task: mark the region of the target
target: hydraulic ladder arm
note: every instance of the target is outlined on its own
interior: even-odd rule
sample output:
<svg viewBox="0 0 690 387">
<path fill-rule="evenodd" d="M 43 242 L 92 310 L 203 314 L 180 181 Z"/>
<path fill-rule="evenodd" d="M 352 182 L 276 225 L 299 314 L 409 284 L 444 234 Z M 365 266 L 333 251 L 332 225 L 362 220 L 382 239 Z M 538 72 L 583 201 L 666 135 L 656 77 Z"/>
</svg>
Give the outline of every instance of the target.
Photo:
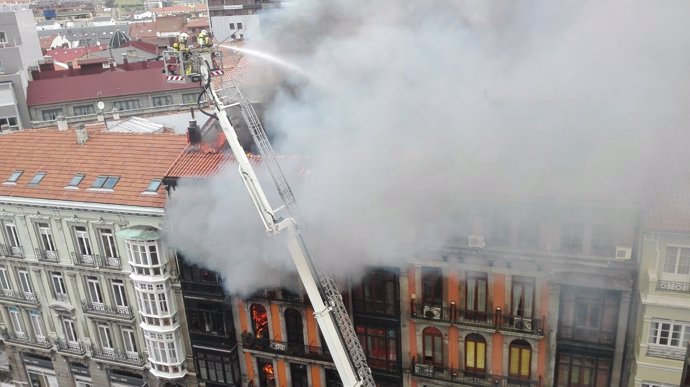
<svg viewBox="0 0 690 387">
<path fill-rule="evenodd" d="M 237 162 L 239 171 L 245 185 L 269 235 L 284 234 L 289 251 L 314 310 L 316 318 L 343 384 L 347 387 L 375 387 L 375 383 L 366 361 L 366 357 L 351 322 L 333 276 L 317 264 L 319 263 L 316 240 L 304 221 L 289 186 L 257 115 L 248 100 L 243 97 L 237 85 L 215 90 L 211 87 L 209 66 L 201 66 L 202 79 L 206 85 L 205 91 L 213 105 L 213 110 L 224 133 Z M 237 104 L 228 104 L 231 96 L 238 96 L 240 109 L 262 157 L 263 163 L 267 166 L 283 202 L 281 208 L 273 208 L 259 182 L 251 164 L 226 113 L 226 109 Z M 285 217 L 278 216 L 277 212 L 283 210 L 288 211 Z"/>
</svg>

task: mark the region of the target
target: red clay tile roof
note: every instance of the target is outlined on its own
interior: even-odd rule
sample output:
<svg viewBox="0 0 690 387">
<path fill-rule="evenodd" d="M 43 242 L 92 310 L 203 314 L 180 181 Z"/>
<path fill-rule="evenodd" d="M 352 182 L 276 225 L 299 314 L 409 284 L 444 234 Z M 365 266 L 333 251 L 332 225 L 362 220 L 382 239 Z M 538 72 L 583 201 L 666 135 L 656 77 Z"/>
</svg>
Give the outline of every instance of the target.
<svg viewBox="0 0 690 387">
<path fill-rule="evenodd" d="M 158 48 L 155 44 L 147 43 L 149 42 L 137 41 L 130 41 L 124 46 L 123 47 L 131 46 L 135 48 L 137 48 L 143 51 L 154 54 L 158 54 L 159 52 Z"/>
<path fill-rule="evenodd" d="M 88 47 L 83 47 L 67 49 L 68 48 L 60 48 L 52 50 L 49 50 L 43 55 L 52 57 L 54 62 L 67 63 L 76 59 L 81 58 L 91 52 L 104 50 L 106 48 L 103 46 L 90 46 Z"/>
<path fill-rule="evenodd" d="M 27 90 L 27 106 L 37 106 L 83 100 L 94 100 L 100 92 L 103 98 L 142 94 L 174 90 L 199 88 L 198 84 L 169 84 L 161 73 L 162 64 L 157 64 L 147 69 L 128 71 L 106 71 L 102 73 L 89 75 L 81 75 L 77 77 L 65 77 L 49 79 L 43 79 L 29 82 Z"/>
<path fill-rule="evenodd" d="M 690 170 L 683 171 L 666 171 L 649 184 L 650 190 L 647 200 L 645 215 L 645 227 L 651 230 L 673 232 L 690 232 Z"/>
<path fill-rule="evenodd" d="M 89 138 L 84 145 L 77 144 L 75 130 L 38 129 L 15 132 L 0 137 L 0 197 L 16 197 L 150 207 L 162 208 L 167 200 L 163 187 L 159 188 L 157 195 L 143 194 L 152 179 L 162 179 L 186 145 L 185 135 L 169 134 L 145 134 L 109 133 L 96 129 L 89 129 Z M 121 177 L 111 192 L 97 192 L 89 189 L 96 177 L 106 175 Z M 77 189 L 64 189 L 76 173 L 84 173 L 85 177 Z M 24 171 L 15 185 L 3 184 L 14 170 Z M 28 186 L 29 182 L 37 171 L 43 171 L 47 174 L 37 186 Z"/>
<path fill-rule="evenodd" d="M 209 23 L 208 18 L 204 17 L 199 17 L 201 18 L 190 19 L 186 24 L 186 26 L 189 30 L 189 28 L 208 27 Z"/>
</svg>

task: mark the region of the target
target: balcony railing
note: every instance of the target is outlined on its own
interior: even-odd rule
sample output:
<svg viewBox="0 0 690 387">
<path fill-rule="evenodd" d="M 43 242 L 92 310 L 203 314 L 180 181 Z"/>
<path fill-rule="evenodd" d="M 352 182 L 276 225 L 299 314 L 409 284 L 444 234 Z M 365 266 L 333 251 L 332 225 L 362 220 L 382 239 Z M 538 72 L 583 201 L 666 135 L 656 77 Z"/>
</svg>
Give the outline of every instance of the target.
<svg viewBox="0 0 690 387">
<path fill-rule="evenodd" d="M 36 293 L 25 293 L 17 291 L 11 290 L 0 290 L 0 300 L 10 301 L 13 302 L 33 305 L 36 306 L 40 304 L 38 297 Z"/>
<path fill-rule="evenodd" d="M 478 372 L 474 372 L 453 368 L 442 367 L 431 365 L 417 363 L 413 357 L 411 372 L 414 376 L 432 379 L 440 381 L 455 383 L 459 385 L 485 387 L 540 387 L 540 380 L 528 380 L 509 377 Z"/>
<path fill-rule="evenodd" d="M 251 300 L 262 300 L 302 306 L 310 304 L 308 297 L 283 291 L 279 291 L 272 291 L 256 292 L 248 298 Z"/>
<path fill-rule="evenodd" d="M 50 349 L 53 345 L 48 338 L 44 337 L 39 337 L 31 336 L 25 333 L 18 334 L 14 332 L 9 332 L 7 328 L 3 328 L 1 332 L 3 339 L 7 342 L 28 346 L 30 346 L 45 349 Z"/>
<path fill-rule="evenodd" d="M 137 367 L 143 367 L 146 363 L 146 359 L 142 354 L 136 353 L 127 353 L 117 349 L 101 348 L 92 345 L 91 349 L 92 357 L 98 359 L 114 362 L 126 365 L 131 365 Z"/>
<path fill-rule="evenodd" d="M 95 314 L 95 315 L 112 317 L 126 319 L 132 319 L 134 316 L 131 306 L 119 306 L 113 307 L 108 305 L 90 302 L 86 300 L 81 300 L 81 303 L 83 311 L 88 314 Z"/>
<path fill-rule="evenodd" d="M 108 257 L 102 256 L 104 257 L 100 257 L 100 259 L 98 263 L 99 267 L 108 269 L 119 270 L 121 269 L 121 259 L 118 257 Z"/>
<path fill-rule="evenodd" d="M 39 261 L 57 262 L 59 261 L 59 257 L 57 251 L 54 251 L 42 249 L 37 248 L 36 250 L 35 248 L 35 253 Z"/>
<path fill-rule="evenodd" d="M 82 342 L 78 341 L 74 342 L 70 341 L 60 338 L 59 337 L 56 341 L 57 350 L 60 352 L 71 354 L 79 356 L 84 356 L 86 353 L 86 349 Z"/>
<path fill-rule="evenodd" d="M 670 281 L 659 280 L 656 285 L 656 290 L 659 291 L 675 292 L 682 293 L 690 293 L 690 283 L 686 282 Z"/>
<path fill-rule="evenodd" d="M 289 356 L 332 362 L 332 357 L 326 348 L 295 343 L 255 338 L 251 333 L 245 332 L 242 335 L 242 341 L 244 349 L 247 349 L 286 355 Z"/>
<path fill-rule="evenodd" d="M 97 261 L 99 260 L 99 256 L 95 254 L 88 255 L 77 252 L 72 252 L 71 254 L 74 265 L 92 267 L 97 267 Z"/>
<path fill-rule="evenodd" d="M 7 257 L 20 258 L 24 258 L 23 246 L 12 246 L 1 244 L 0 245 L 0 255 L 6 256 Z"/>
<path fill-rule="evenodd" d="M 511 332 L 516 332 L 530 334 L 540 336 L 544 335 L 543 319 L 522 317 L 509 314 L 502 314 L 498 308 L 496 312 L 497 313 L 458 309 L 453 302 L 450 307 L 436 306 L 425 304 L 416 304 L 414 300 L 411 303 L 411 317 L 414 318 L 466 326 L 481 327 Z"/>
</svg>

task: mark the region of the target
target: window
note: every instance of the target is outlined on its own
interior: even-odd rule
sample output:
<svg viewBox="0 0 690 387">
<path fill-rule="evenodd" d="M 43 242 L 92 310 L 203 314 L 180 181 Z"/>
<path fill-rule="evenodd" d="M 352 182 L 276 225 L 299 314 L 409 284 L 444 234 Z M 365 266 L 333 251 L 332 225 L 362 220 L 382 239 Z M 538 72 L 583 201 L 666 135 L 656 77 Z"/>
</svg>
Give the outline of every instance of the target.
<svg viewBox="0 0 690 387">
<path fill-rule="evenodd" d="M 690 248 L 667 246 L 666 249 L 666 253 L 663 270 L 664 273 L 686 275 L 690 274 Z"/>
<path fill-rule="evenodd" d="M 537 249 L 539 246 L 539 222 L 534 220 L 523 220 L 519 222 L 518 231 L 518 247 L 525 249 Z"/>
<path fill-rule="evenodd" d="M 259 371 L 259 387 L 275 387 L 276 383 L 273 363 L 271 359 L 257 358 L 257 368 Z"/>
<path fill-rule="evenodd" d="M 38 222 L 37 226 L 40 238 L 40 242 L 43 249 L 45 251 L 54 253 L 56 250 L 55 245 L 49 225 L 49 223 L 45 222 Z"/>
<path fill-rule="evenodd" d="M 147 347 L 149 354 L 149 360 L 153 363 L 175 363 L 179 362 L 178 357 L 176 338 L 174 334 L 163 334 L 152 332 L 145 332 L 145 338 Z"/>
<path fill-rule="evenodd" d="M 262 305 L 258 304 L 252 304 L 250 307 L 250 313 L 252 321 L 252 327 L 255 339 L 269 340 L 268 323 L 268 319 L 266 309 Z"/>
<path fill-rule="evenodd" d="M 32 178 L 29 183 L 29 185 L 38 185 L 44 177 L 47 174 L 44 172 L 37 172 Z"/>
<path fill-rule="evenodd" d="M 74 109 L 74 115 L 77 116 L 95 114 L 95 110 L 93 104 L 88 104 L 90 105 L 84 105 L 74 106 L 73 111 Z"/>
<path fill-rule="evenodd" d="M 125 328 L 126 329 L 122 329 L 123 341 L 126 354 L 134 354 L 138 353 L 136 342 L 135 334 L 133 330 Z"/>
<path fill-rule="evenodd" d="M 438 306 L 442 305 L 443 295 L 443 280 L 441 268 L 422 268 L 422 300 L 424 304 L 438 305 Z"/>
<path fill-rule="evenodd" d="M 85 175 L 83 174 L 76 174 L 70 181 L 68 185 L 68 187 L 77 187 L 81 182 L 84 179 Z"/>
<path fill-rule="evenodd" d="M 78 251 L 81 256 L 92 256 L 93 254 L 90 243 L 89 238 L 88 232 L 85 226 L 75 226 L 74 230 L 76 241 Z"/>
<path fill-rule="evenodd" d="M 4 31 L 0 31 L 0 43 L 7 43 L 7 39 L 6 34 Z"/>
<path fill-rule="evenodd" d="M 13 171 L 9 177 L 6 182 L 9 183 L 16 183 L 20 177 L 23 173 L 23 171 Z"/>
<path fill-rule="evenodd" d="M 398 370 L 397 355 L 398 331 L 395 329 L 379 326 L 365 326 L 357 325 L 355 328 L 357 335 L 367 358 L 367 362 L 371 368 L 390 372 Z"/>
<path fill-rule="evenodd" d="M 19 248 L 21 245 L 19 240 L 17 228 L 16 227 L 14 221 L 5 221 L 4 223 L 5 235 L 7 243 L 12 247 Z"/>
<path fill-rule="evenodd" d="M 563 339 L 609 345 L 614 345 L 618 319 L 618 312 L 620 299 L 617 293 L 609 293 L 578 288 L 563 288 L 561 295 L 561 310 L 559 324 L 559 338 Z"/>
<path fill-rule="evenodd" d="M 24 294 L 33 294 L 33 292 L 28 271 L 21 269 L 17 271 L 19 279 L 20 287 L 20 288 Z"/>
<path fill-rule="evenodd" d="M 114 300 L 116 306 L 121 307 L 128 307 L 128 303 L 127 301 L 125 285 L 124 286 L 123 280 L 115 279 L 112 282 Z"/>
<path fill-rule="evenodd" d="M 9 127 L 8 129 L 14 130 L 18 130 L 17 118 L 15 117 L 7 117 L 5 118 L 0 118 L 0 130 L 2 130 L 4 126 L 5 127 Z M 0 60 L 0 74 L 2 71 L 2 64 Z"/>
<path fill-rule="evenodd" d="M 615 251 L 613 229 L 610 225 L 594 224 L 592 231 L 591 251 L 593 255 L 605 257 L 612 257 Z"/>
<path fill-rule="evenodd" d="M 113 345 L 111 333 L 110 328 L 107 324 L 99 323 L 98 326 L 98 333 L 100 342 L 103 349 L 113 350 Z"/>
<path fill-rule="evenodd" d="M 196 355 L 197 368 L 199 372 L 199 377 L 203 380 L 231 384 L 236 383 L 239 379 L 240 375 L 238 358 L 236 352 L 229 354 L 222 354 L 199 352 Z"/>
<path fill-rule="evenodd" d="M 582 251 L 584 229 L 584 225 L 580 223 L 567 222 L 562 224 L 561 231 L 561 250 L 568 252 L 578 253 Z"/>
<path fill-rule="evenodd" d="M 475 334 L 469 334 L 465 340 L 465 370 L 468 372 L 483 374 L 486 372 L 486 340 L 481 335 Z"/>
<path fill-rule="evenodd" d="M 353 288 L 353 306 L 356 311 L 371 314 L 391 316 L 397 316 L 399 305 L 399 287 L 398 276 L 396 273 L 386 270 L 375 270 L 367 274 L 362 280 L 361 285 Z"/>
<path fill-rule="evenodd" d="M 530 367 L 531 363 L 531 346 L 525 340 L 515 340 L 510 344 L 509 361 L 509 377 L 526 380 L 530 379 L 531 369 Z"/>
<path fill-rule="evenodd" d="M 685 349 L 687 344 L 690 340 L 690 322 L 675 321 L 653 320 L 650 324 L 649 341 L 648 339 L 649 344 L 676 348 Z"/>
<path fill-rule="evenodd" d="M 116 101 L 113 103 L 115 109 L 116 108 L 120 111 L 138 109 L 140 108 L 140 101 L 136 99 L 135 99 L 130 100 Z"/>
<path fill-rule="evenodd" d="M 57 299 L 63 300 L 67 298 L 67 293 L 65 284 L 64 279 L 61 273 L 55 272 L 51 274 L 52 285 L 54 293 Z"/>
<path fill-rule="evenodd" d="M 91 188 L 113 189 L 119 179 L 119 177 L 115 176 L 98 176 L 92 185 Z"/>
<path fill-rule="evenodd" d="M 236 29 L 235 28 L 235 23 L 229 23 L 229 28 L 232 30 Z"/>
<path fill-rule="evenodd" d="M 469 318 L 474 317 L 478 319 L 485 319 L 487 310 L 487 277 L 486 273 L 467 273 L 466 294 L 466 311 Z"/>
<path fill-rule="evenodd" d="M 423 341 L 423 359 L 425 364 L 428 364 L 443 367 L 443 337 L 441 333 L 437 328 L 427 327 L 422 331 Z"/>
<path fill-rule="evenodd" d="M 11 290 L 9 279 L 6 268 L 4 267 L 0 267 L 0 288 L 5 291 L 7 291 Z"/>
<path fill-rule="evenodd" d="M 242 23 L 237 23 L 237 28 L 238 30 L 243 28 L 243 27 Z"/>
<path fill-rule="evenodd" d="M 152 98 L 153 104 L 153 106 L 168 106 L 173 104 L 173 101 L 172 96 L 156 96 Z"/>
<path fill-rule="evenodd" d="M 152 179 L 145 191 L 146 192 L 153 193 L 157 192 L 161 184 L 161 180 L 159 179 L 154 179 L 153 181 Z"/>
<path fill-rule="evenodd" d="M 285 310 L 285 324 L 287 336 L 287 340 L 289 344 L 297 345 L 299 350 L 303 350 L 302 346 L 304 345 L 304 337 L 302 316 L 300 312 L 293 308 L 289 308 Z"/>
<path fill-rule="evenodd" d="M 230 335 L 231 317 L 224 312 L 222 307 L 216 303 L 204 302 L 194 302 L 190 301 L 185 307 L 188 313 L 188 322 L 189 330 L 191 331 L 215 335 L 225 336 Z M 286 324 L 288 337 L 288 341 L 291 341 L 290 324 L 286 318 Z"/>
<path fill-rule="evenodd" d="M 132 267 L 133 272 L 140 275 L 159 275 L 163 272 L 161 266 L 165 264 L 159 258 L 157 249 L 157 245 L 155 241 L 141 242 L 135 242 L 126 241 L 127 252 L 129 257 L 129 263 Z"/>
<path fill-rule="evenodd" d="M 309 387 L 307 373 L 307 366 L 303 364 L 291 363 L 290 364 L 291 383 L 292 387 Z"/>
<path fill-rule="evenodd" d="M 343 385 L 341 379 L 339 375 L 335 369 L 325 369 L 325 375 L 326 387 L 343 387 Z"/>
<path fill-rule="evenodd" d="M 12 307 L 8 307 L 11 323 L 15 334 L 20 337 L 24 337 L 24 332 L 19 309 Z"/>
<path fill-rule="evenodd" d="M 200 93 L 184 93 L 186 94 L 182 94 L 182 100 L 183 104 L 196 104 L 198 100 L 199 94 Z M 205 95 L 202 95 L 201 103 L 202 102 L 204 102 L 206 98 L 205 99 Z"/>
<path fill-rule="evenodd" d="M 74 321 L 70 319 L 63 319 L 63 327 L 66 340 L 71 343 L 76 343 L 78 338 Z"/>
<path fill-rule="evenodd" d="M 29 314 L 34 336 L 38 340 L 44 340 L 45 336 L 41 319 L 41 317 L 38 311 L 31 310 Z"/>
<path fill-rule="evenodd" d="M 517 316 L 528 319 L 532 318 L 534 297 L 534 280 L 529 278 L 519 277 L 513 277 L 512 292 L 512 315 L 517 317 Z"/>
<path fill-rule="evenodd" d="M 89 300 L 93 303 L 103 305 L 103 300 L 99 282 L 97 277 L 87 277 L 87 292 L 89 296 Z"/>
<path fill-rule="evenodd" d="M 55 109 L 50 109 L 42 110 L 42 117 L 44 121 L 48 121 L 55 120 L 59 115 L 63 115 L 63 111 L 60 107 Z"/>
<path fill-rule="evenodd" d="M 112 229 L 100 228 L 99 227 L 98 231 L 100 235 L 100 239 L 102 252 L 105 258 L 116 258 L 118 257 L 115 238 Z"/>
<path fill-rule="evenodd" d="M 556 387 L 608 387 L 611 371 L 611 362 L 609 359 L 560 353 L 558 356 L 557 376 Z"/>
</svg>

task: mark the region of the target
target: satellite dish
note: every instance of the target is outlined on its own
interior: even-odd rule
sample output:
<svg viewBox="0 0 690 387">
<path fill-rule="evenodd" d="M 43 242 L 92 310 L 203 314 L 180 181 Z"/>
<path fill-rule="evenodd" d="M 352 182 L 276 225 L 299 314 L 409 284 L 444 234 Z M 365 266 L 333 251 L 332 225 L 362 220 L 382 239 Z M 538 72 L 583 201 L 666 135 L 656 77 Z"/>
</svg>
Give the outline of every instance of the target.
<svg viewBox="0 0 690 387">
<path fill-rule="evenodd" d="M 105 106 L 104 102 L 103 101 L 99 101 L 97 104 L 97 106 L 99 110 L 103 110 Z"/>
</svg>

